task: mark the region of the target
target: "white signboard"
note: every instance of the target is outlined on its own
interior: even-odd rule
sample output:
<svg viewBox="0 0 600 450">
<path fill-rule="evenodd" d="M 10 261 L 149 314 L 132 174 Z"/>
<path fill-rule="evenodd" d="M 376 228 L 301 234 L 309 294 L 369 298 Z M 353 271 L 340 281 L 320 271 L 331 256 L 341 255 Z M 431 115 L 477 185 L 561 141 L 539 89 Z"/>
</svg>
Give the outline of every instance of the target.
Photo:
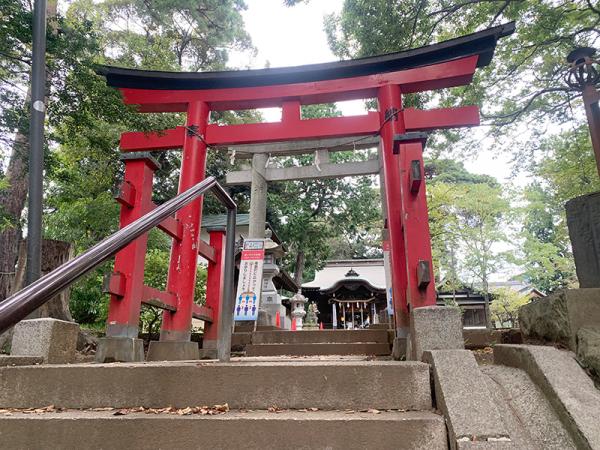
<svg viewBox="0 0 600 450">
<path fill-rule="evenodd" d="M 389 315 L 394 315 L 393 306 L 392 276 L 390 256 L 390 242 L 387 240 L 383 242 L 383 247 L 384 265 L 386 285 L 387 311 Z"/>
<path fill-rule="evenodd" d="M 263 270 L 264 252 L 264 239 L 249 239 L 244 241 L 244 244 L 241 257 L 239 276 L 234 314 L 234 321 L 254 321 L 257 319 L 261 293 L 261 287 Z"/>
</svg>

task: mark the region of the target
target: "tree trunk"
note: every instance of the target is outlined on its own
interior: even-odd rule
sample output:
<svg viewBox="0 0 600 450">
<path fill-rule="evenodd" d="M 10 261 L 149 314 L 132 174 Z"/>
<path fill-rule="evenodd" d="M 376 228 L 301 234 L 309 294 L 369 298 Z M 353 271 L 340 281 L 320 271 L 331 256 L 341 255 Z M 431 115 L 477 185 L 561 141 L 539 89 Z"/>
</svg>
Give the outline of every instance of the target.
<svg viewBox="0 0 600 450">
<path fill-rule="evenodd" d="M 303 251 L 299 251 L 296 258 L 296 263 L 295 267 L 294 280 L 300 289 L 301 287 L 303 276 L 303 272 L 305 264 L 305 255 Z"/>
<path fill-rule="evenodd" d="M 13 290 L 13 281 L 15 277 L 15 269 L 21 232 L 21 215 L 27 197 L 28 183 L 27 177 L 28 171 L 27 167 L 28 159 L 27 151 L 29 146 L 26 127 L 21 124 L 15 138 L 9 163 L 6 173 L 6 179 L 9 185 L 5 190 L 0 190 L 0 209 L 9 219 L 11 223 L 0 232 L 0 302 L 8 297 Z M 30 96 L 28 90 L 27 103 Z"/>
</svg>

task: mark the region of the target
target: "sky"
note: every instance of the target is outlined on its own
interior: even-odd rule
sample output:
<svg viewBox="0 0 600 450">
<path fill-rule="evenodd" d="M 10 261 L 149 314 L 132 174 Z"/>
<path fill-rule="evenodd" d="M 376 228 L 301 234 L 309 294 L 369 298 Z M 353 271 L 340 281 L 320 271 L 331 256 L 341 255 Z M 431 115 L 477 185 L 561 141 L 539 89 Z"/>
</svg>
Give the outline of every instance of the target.
<svg viewBox="0 0 600 450">
<path fill-rule="evenodd" d="M 283 0 L 246 0 L 248 8 L 243 14 L 246 28 L 257 50 L 257 55 L 233 53 L 230 58 L 230 65 L 234 67 L 263 68 L 268 65 L 272 67 L 290 66 L 334 61 L 337 59 L 329 48 L 323 26 L 323 17 L 327 14 L 341 11 L 344 0 L 314 0 L 306 4 L 299 4 L 291 8 L 283 6 Z M 462 160 L 469 171 L 494 176 L 501 182 L 514 182 L 510 161 L 510 155 L 496 155 L 490 145 L 484 143 L 479 151 L 475 152 L 478 156 Z M 354 115 L 361 114 L 365 111 L 361 100 L 337 104 L 344 115 Z M 262 110 L 267 121 L 279 121 L 280 111 L 276 109 Z"/>
</svg>

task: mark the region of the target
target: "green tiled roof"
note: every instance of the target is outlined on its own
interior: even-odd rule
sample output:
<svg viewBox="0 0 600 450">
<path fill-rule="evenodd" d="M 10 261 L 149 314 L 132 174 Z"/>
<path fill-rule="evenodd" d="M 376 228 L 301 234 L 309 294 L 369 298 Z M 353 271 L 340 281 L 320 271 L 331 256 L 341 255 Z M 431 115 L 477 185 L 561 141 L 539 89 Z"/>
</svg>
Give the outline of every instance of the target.
<svg viewBox="0 0 600 450">
<path fill-rule="evenodd" d="M 227 216 L 224 214 L 219 215 L 204 215 L 202 218 L 202 222 L 201 227 L 206 228 L 225 227 L 226 225 Z M 245 225 L 249 225 L 249 214 L 237 214 L 236 219 L 236 225 L 242 226 Z"/>
</svg>

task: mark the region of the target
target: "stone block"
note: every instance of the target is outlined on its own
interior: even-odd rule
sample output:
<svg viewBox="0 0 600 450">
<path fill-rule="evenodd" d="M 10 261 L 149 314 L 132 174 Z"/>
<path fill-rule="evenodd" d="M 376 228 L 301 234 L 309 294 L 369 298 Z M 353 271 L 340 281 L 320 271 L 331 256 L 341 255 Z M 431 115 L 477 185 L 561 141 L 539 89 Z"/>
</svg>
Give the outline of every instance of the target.
<svg viewBox="0 0 600 450">
<path fill-rule="evenodd" d="M 600 449 L 600 393 L 592 381 L 576 361 L 573 353 L 559 350 L 553 347 L 528 345 L 499 345 L 494 348 L 494 359 L 495 363 L 519 368 L 525 371 L 542 391 L 557 413 L 561 421 L 576 442 L 578 448 L 595 449 Z"/>
<path fill-rule="evenodd" d="M 410 351 L 407 345 L 409 339 L 405 338 L 399 337 L 393 339 L 392 344 L 392 352 L 391 354 L 393 359 L 398 361 L 402 360 L 406 360 L 407 353 Z"/>
<path fill-rule="evenodd" d="M 475 441 L 509 441 L 510 439 L 499 412 L 491 397 L 483 376 L 471 351 L 465 350 L 434 350 L 424 352 L 423 360 L 431 365 L 432 369 L 437 408 L 441 410 L 446 418 L 449 432 L 450 449 L 469 448 L 458 444 L 462 442 Z"/>
<path fill-rule="evenodd" d="M 464 349 L 464 341 L 462 333 L 462 326 L 461 313 L 459 308 L 451 307 L 427 306 L 428 307 L 415 308 L 411 310 L 410 331 L 410 353 L 408 359 L 420 361 L 424 351 L 431 350 L 454 349 Z"/>
<path fill-rule="evenodd" d="M 203 359 L 214 360 L 218 359 L 218 355 L 217 350 L 216 348 L 201 348 L 203 349 L 199 349 L 199 359 Z"/>
<path fill-rule="evenodd" d="M 18 356 L 34 356 L 43 358 L 44 363 L 55 364 L 60 364 L 69 363 L 74 361 L 79 330 L 79 326 L 77 323 L 64 321 L 50 318 L 42 318 L 21 321 L 14 328 L 13 337 L 11 347 L 11 354 Z"/>
<path fill-rule="evenodd" d="M 600 325 L 600 288 L 589 288 L 585 289 L 565 289 L 557 292 L 547 297 L 540 298 L 520 308 L 519 313 L 519 321 L 522 332 L 525 336 L 563 344 L 576 352 L 577 344 L 577 333 L 581 327 L 592 327 Z"/>
<path fill-rule="evenodd" d="M 568 201 L 565 206 L 570 240 L 571 240 L 577 275 L 581 288 L 600 288 L 600 192 L 597 192 L 577 197 Z"/>
<path fill-rule="evenodd" d="M 150 361 L 175 361 L 198 360 L 200 356 L 198 343 L 187 341 L 151 341 L 148 349 L 147 360 Z"/>
<path fill-rule="evenodd" d="M 44 362 L 42 357 L 32 356 L 27 356 L 5 355 L 0 355 L 0 367 L 15 366 L 25 366 L 42 364 Z"/>
<path fill-rule="evenodd" d="M 95 360 L 99 363 L 120 362 L 140 362 L 144 361 L 144 349 L 143 340 L 135 338 L 123 337 L 107 337 L 99 340 L 97 348 Z"/>
<path fill-rule="evenodd" d="M 591 370 L 596 379 L 600 380 L 600 326 L 595 328 L 588 328 L 586 327 L 580 328 L 577 334 L 577 355 L 578 359 L 583 365 Z"/>
</svg>

